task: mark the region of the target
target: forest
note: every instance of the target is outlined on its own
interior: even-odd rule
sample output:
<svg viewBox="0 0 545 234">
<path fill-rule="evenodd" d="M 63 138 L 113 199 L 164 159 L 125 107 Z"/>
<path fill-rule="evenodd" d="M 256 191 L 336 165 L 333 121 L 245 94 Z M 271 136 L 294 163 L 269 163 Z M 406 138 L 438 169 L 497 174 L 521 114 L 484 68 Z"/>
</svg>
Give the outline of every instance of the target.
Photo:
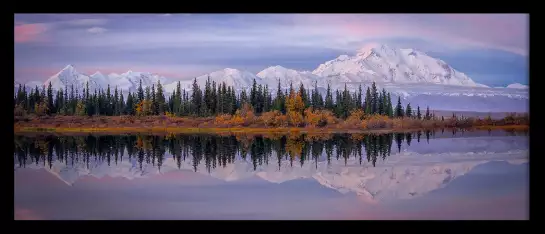
<svg viewBox="0 0 545 234">
<path fill-rule="evenodd" d="M 121 120 L 110 122 L 117 125 L 134 124 L 138 118 L 150 120 L 144 117 L 163 116 L 159 120 L 164 125 L 165 116 L 172 127 L 187 125 L 188 121 L 183 121 L 179 119 L 194 119 L 201 120 L 189 125 L 195 127 L 329 127 L 368 129 L 454 127 L 496 125 L 528 125 L 528 116 L 513 114 L 501 120 L 464 118 L 454 115 L 445 120 L 444 116 L 436 117 L 429 107 L 422 111 L 418 105 L 415 109 L 409 103 L 402 105 L 400 97 L 393 106 L 390 93 L 383 89 L 379 92 L 374 81 L 364 94 L 361 84 L 357 91 L 351 93 L 348 89 L 331 91 L 329 84 L 324 98 L 319 91 L 316 83 L 312 89 L 306 89 L 302 83 L 296 90 L 291 83 L 289 89 L 283 90 L 279 80 L 274 98 L 268 86 L 257 85 L 255 79 L 249 91 L 243 90 L 237 95 L 234 88 L 223 83 L 217 84 L 208 79 L 203 90 L 194 79 L 191 90 L 181 89 L 180 83 L 171 95 L 166 97 L 161 82 L 143 88 L 141 80 L 137 92 L 129 92 L 126 96 L 115 87 L 112 92 L 110 85 L 106 90 L 90 90 L 88 82 L 81 93 L 72 86 L 54 91 L 50 82 L 47 88 L 43 86 L 41 90 L 37 86 L 28 92 L 25 86 L 20 86 L 14 97 L 14 113 L 16 117 L 23 117 L 27 123 L 35 117 L 66 116 L 96 117 L 105 116 L 124 116 Z M 146 123 L 153 126 L 156 120 Z M 86 123 L 78 126 L 85 127 Z"/>
</svg>

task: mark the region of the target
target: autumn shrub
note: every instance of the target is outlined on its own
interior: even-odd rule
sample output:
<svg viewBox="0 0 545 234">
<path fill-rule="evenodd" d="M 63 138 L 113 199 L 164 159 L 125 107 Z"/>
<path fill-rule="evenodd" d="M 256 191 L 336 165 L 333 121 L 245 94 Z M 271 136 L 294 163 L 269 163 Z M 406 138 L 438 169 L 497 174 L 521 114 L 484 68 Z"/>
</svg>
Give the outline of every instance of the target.
<svg viewBox="0 0 545 234">
<path fill-rule="evenodd" d="M 216 116 L 214 120 L 214 124 L 219 126 L 224 125 L 225 125 L 229 124 L 232 118 L 232 116 L 228 114 L 222 114 L 217 116 Z"/>
<path fill-rule="evenodd" d="M 379 115 L 372 115 L 368 117 L 367 117 L 365 121 L 366 121 L 366 128 L 369 129 L 378 129 L 391 128 L 393 127 L 393 123 L 387 116 Z"/>
<path fill-rule="evenodd" d="M 319 126 L 323 124 L 323 126 L 328 125 L 336 124 L 340 121 L 339 120 L 331 111 L 327 110 L 320 110 L 321 116 L 322 116 L 321 121 L 321 123 L 319 123 Z"/>
<path fill-rule="evenodd" d="M 362 121 L 364 118 L 365 114 L 362 109 L 358 109 L 350 112 L 350 114 L 342 124 L 344 128 L 345 127 L 349 128 L 352 127 L 361 127 Z"/>
<path fill-rule="evenodd" d="M 292 126 L 296 127 L 300 127 L 304 126 L 304 120 L 302 114 L 294 111 L 290 111 L 287 113 L 287 117 L 288 123 Z"/>
<path fill-rule="evenodd" d="M 285 123 L 284 119 L 286 119 L 285 116 L 283 116 L 281 112 L 277 110 L 272 111 L 263 113 L 262 114 L 259 119 L 267 126 L 277 127 L 279 126 L 283 126 Z"/>
<path fill-rule="evenodd" d="M 14 115 L 17 116 L 25 116 L 27 114 L 25 109 L 24 109 L 22 105 L 18 104 L 14 107 Z"/>
<path fill-rule="evenodd" d="M 311 108 L 307 108 L 304 112 L 304 119 L 305 125 L 313 127 L 317 126 L 320 124 L 320 120 L 322 120 L 322 117 L 320 112 L 318 111 L 314 111 L 312 107 Z"/>
<path fill-rule="evenodd" d="M 48 110 L 47 103 L 43 102 L 40 102 L 35 104 L 35 114 L 38 116 L 42 116 L 46 115 Z"/>
</svg>

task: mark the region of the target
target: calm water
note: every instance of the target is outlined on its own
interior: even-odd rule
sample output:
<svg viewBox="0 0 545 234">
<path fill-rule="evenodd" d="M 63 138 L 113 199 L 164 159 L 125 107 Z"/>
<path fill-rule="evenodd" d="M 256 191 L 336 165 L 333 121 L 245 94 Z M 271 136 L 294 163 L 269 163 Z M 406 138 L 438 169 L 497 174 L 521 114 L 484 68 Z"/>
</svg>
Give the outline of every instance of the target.
<svg viewBox="0 0 545 234">
<path fill-rule="evenodd" d="M 434 132 L 418 132 L 407 134 L 361 135 L 338 134 L 330 135 L 255 136 L 233 135 L 218 136 L 208 135 L 180 135 L 158 136 L 136 135 L 102 136 L 14 136 L 14 171 L 15 219 L 528 219 L 528 134 L 499 131 L 468 132 L 438 131 Z"/>
</svg>

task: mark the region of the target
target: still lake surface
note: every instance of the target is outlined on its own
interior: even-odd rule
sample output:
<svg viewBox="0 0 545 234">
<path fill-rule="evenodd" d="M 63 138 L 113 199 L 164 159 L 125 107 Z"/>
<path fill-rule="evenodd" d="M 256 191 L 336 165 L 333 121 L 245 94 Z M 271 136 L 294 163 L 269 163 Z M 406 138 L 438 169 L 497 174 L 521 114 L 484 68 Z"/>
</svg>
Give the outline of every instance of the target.
<svg viewBox="0 0 545 234">
<path fill-rule="evenodd" d="M 14 135 L 14 219 L 277 219 L 470 219 L 529 219 L 528 132 L 468 131 L 436 130 L 437 131 L 375 135 L 336 134 L 332 135 L 253 136 L 237 135 L 178 135 L 158 136 L 142 135 L 92 136 Z"/>
</svg>

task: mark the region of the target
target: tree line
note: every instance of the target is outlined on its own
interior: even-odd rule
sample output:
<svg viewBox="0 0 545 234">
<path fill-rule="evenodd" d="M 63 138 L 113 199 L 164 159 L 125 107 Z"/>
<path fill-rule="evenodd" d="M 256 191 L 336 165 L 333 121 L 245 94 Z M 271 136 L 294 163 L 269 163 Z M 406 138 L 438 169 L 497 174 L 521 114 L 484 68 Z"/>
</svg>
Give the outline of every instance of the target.
<svg viewBox="0 0 545 234">
<path fill-rule="evenodd" d="M 223 83 L 218 84 L 214 81 L 207 80 L 203 90 L 194 79 L 190 92 L 181 88 L 180 81 L 172 94 L 166 98 L 162 85 L 159 81 L 151 86 L 143 88 L 141 79 L 136 92 L 129 92 L 125 101 L 123 91 L 115 87 L 113 93 L 109 84 L 105 91 L 101 89 L 91 91 L 87 82 L 81 93 L 72 86 L 59 89 L 55 93 L 50 82 L 47 88 L 43 86 L 41 90 L 37 86 L 28 92 L 25 85 L 20 85 L 14 99 L 14 106 L 16 114 L 29 113 L 40 115 L 68 115 L 91 116 L 97 115 L 110 116 L 129 115 L 146 116 L 167 114 L 174 116 L 208 117 L 224 114 L 234 114 L 247 103 L 257 115 L 265 112 L 276 111 L 286 114 L 292 109 L 296 109 L 302 114 L 304 109 L 325 110 L 331 111 L 336 117 L 346 119 L 353 110 L 360 110 L 369 115 L 383 115 L 391 118 L 398 117 L 408 117 L 422 119 L 430 119 L 434 117 L 427 107 L 424 115 L 418 106 L 415 111 L 408 102 L 404 108 L 399 97 L 396 106 L 392 106 L 391 94 L 384 89 L 379 91 L 374 82 L 366 90 L 364 95 L 361 84 L 357 91 L 350 92 L 345 85 L 344 90 L 337 90 L 333 92 L 329 84 L 324 98 L 319 91 L 316 82 L 313 89 L 306 89 L 302 83 L 296 91 L 291 82 L 289 89 L 283 90 L 279 81 L 274 99 L 268 85 L 258 85 L 254 79 L 253 84 L 248 93 L 244 89 L 237 95 L 234 88 Z"/>
</svg>

